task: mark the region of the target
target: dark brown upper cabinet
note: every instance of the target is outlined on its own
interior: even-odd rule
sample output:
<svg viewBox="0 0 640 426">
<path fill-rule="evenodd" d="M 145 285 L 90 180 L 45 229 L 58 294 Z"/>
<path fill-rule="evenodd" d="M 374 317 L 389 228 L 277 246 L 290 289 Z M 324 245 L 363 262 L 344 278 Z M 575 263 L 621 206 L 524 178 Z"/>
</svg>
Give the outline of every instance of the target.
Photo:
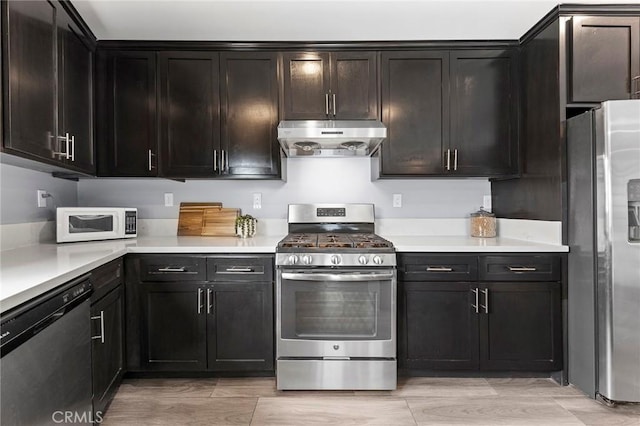
<svg viewBox="0 0 640 426">
<path fill-rule="evenodd" d="M 221 81 L 220 92 L 221 114 L 221 148 L 226 154 L 221 169 L 223 173 L 233 177 L 260 177 L 267 178 L 280 176 L 280 151 L 277 139 L 278 111 L 278 81 L 277 54 L 265 52 L 228 52 L 220 54 L 220 71 Z"/>
<path fill-rule="evenodd" d="M 382 53 L 382 119 L 388 130 L 388 135 L 382 146 L 381 176 L 497 176 L 515 173 L 517 166 L 517 90 L 515 54 L 512 50 L 463 50 L 459 51 L 407 51 Z"/>
<path fill-rule="evenodd" d="M 597 103 L 607 100 L 627 99 L 640 96 L 640 17 L 592 16 L 573 16 L 568 24 L 570 53 L 568 80 L 568 103 Z"/>
<path fill-rule="evenodd" d="M 145 51 L 107 51 L 98 57 L 98 102 L 97 106 L 98 152 L 98 175 L 105 176 L 147 177 L 157 176 L 157 145 L 157 132 L 158 120 L 156 105 L 156 53 Z"/>
<path fill-rule="evenodd" d="M 280 176 L 280 159 L 276 130 L 278 122 L 278 102 L 277 57 L 276 53 L 258 52 L 161 52 L 159 58 L 159 67 L 161 118 L 161 176 L 177 178 L 274 178 Z"/>
<path fill-rule="evenodd" d="M 346 52 L 315 52 L 311 53 L 299 52 L 283 53 L 283 119 L 295 120 L 310 119 L 375 119 L 379 117 L 377 58 L 377 52 Z"/>
<path fill-rule="evenodd" d="M 2 3 L 2 17 L 6 35 L 3 39 L 3 58 L 7 62 L 4 100 L 6 105 L 4 126 L 5 130 L 4 149 L 8 152 L 46 163 L 89 174 L 95 174 L 93 130 L 93 62 L 94 40 L 84 32 L 60 2 L 32 2 L 10 1 Z"/>
<path fill-rule="evenodd" d="M 219 79 L 219 54 L 215 52 L 161 52 L 159 58 L 161 137 L 161 175 L 169 177 L 208 177 L 219 174 L 225 166 L 228 153 L 220 148 Z"/>
<path fill-rule="evenodd" d="M 382 90 L 382 120 L 387 128 L 387 138 L 382 145 L 382 175 L 393 176 L 414 176 L 442 174 L 444 165 L 442 153 L 449 144 L 449 53 L 445 51 L 404 51 L 402 52 L 383 52 L 381 60 Z"/>
<path fill-rule="evenodd" d="M 456 174 L 475 176 L 495 176 L 512 174 L 517 171 L 518 110 L 517 87 L 517 70 L 514 50 L 463 50 L 450 52 L 451 114 L 451 137 L 449 146 L 445 154 L 445 172 Z"/>
</svg>

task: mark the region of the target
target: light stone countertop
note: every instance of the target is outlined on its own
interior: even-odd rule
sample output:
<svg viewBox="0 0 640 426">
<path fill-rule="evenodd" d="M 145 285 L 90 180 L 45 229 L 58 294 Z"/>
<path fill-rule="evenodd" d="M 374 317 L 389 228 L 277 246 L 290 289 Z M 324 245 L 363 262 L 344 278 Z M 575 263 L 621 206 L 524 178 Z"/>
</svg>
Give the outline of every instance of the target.
<svg viewBox="0 0 640 426">
<path fill-rule="evenodd" d="M 274 253 L 278 243 L 285 235 L 273 235 L 242 239 L 234 237 L 139 237 L 135 239 L 79 243 L 57 244 L 53 243 L 33 245 L 0 252 L 0 312 L 4 312 L 90 271 L 97 267 L 128 253 Z M 521 252 L 535 253 L 540 252 L 568 252 L 567 246 L 537 243 L 524 240 L 501 238 L 483 239 L 460 236 L 403 236 L 383 235 L 383 237 L 393 242 L 398 252 L 494 252 L 498 253 Z"/>
</svg>

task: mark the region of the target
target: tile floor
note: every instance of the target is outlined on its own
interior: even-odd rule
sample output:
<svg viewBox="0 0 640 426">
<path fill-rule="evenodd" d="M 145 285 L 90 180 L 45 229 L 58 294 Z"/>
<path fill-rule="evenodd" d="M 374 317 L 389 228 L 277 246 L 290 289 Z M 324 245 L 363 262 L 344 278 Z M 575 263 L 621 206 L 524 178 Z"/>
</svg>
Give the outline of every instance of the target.
<svg viewBox="0 0 640 426">
<path fill-rule="evenodd" d="M 123 382 L 104 419 L 103 425 L 295 425 L 385 425 L 506 425 L 510 426 L 529 425 L 544 426 L 549 425 L 640 426 L 640 405 L 623 405 L 611 409 L 588 398 L 572 387 L 562 387 L 548 379 L 417 378 L 400 379 L 396 391 L 319 392 L 303 391 L 276 391 L 274 378 L 214 379 L 130 379 Z"/>
</svg>

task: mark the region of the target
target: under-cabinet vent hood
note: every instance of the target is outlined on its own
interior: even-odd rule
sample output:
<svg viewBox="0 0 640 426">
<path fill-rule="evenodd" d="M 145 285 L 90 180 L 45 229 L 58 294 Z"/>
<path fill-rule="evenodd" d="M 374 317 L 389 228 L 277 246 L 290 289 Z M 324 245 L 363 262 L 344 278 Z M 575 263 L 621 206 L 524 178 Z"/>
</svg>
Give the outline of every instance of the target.
<svg viewBox="0 0 640 426">
<path fill-rule="evenodd" d="M 287 156 L 292 157 L 342 157 L 367 156 L 373 153 L 387 136 L 387 129 L 380 121 L 368 120 L 302 120 L 300 121 L 281 121 L 278 126 L 278 139 Z"/>
</svg>

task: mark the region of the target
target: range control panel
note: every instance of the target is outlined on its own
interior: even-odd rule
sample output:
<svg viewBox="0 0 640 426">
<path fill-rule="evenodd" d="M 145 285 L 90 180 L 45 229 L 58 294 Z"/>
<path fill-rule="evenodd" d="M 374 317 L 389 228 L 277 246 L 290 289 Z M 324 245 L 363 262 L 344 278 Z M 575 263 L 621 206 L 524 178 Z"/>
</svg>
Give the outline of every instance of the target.
<svg viewBox="0 0 640 426">
<path fill-rule="evenodd" d="M 316 215 L 318 217 L 345 217 L 346 215 L 346 208 L 317 208 Z"/>
</svg>

